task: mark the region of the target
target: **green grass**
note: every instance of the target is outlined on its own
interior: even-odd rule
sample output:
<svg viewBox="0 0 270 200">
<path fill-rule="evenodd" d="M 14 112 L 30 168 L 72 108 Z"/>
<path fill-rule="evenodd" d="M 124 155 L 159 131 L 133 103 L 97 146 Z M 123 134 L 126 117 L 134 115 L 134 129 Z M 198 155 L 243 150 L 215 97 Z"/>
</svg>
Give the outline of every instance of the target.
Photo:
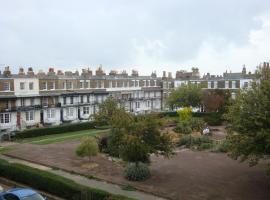
<svg viewBox="0 0 270 200">
<path fill-rule="evenodd" d="M 85 136 L 93 136 L 99 134 L 105 133 L 109 130 L 100 130 L 92 129 L 90 130 L 86 130 L 74 132 L 70 132 L 61 134 L 49 135 L 32 138 L 22 139 L 24 140 L 19 140 L 20 143 L 29 143 L 33 144 L 42 145 L 48 144 L 55 143 L 67 140 L 70 140 L 79 139 Z"/>
<path fill-rule="evenodd" d="M 0 147 L 0 154 L 1 154 L 5 153 L 14 149 L 15 148 L 9 147 Z"/>
</svg>

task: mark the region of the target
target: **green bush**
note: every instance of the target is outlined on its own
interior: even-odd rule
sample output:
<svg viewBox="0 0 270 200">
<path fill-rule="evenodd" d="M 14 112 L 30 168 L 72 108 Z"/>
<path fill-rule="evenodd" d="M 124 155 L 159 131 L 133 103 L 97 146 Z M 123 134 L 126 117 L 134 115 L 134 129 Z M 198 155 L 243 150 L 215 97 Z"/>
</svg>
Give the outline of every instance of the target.
<svg viewBox="0 0 270 200">
<path fill-rule="evenodd" d="M 125 178 L 131 181 L 142 181 L 148 179 L 151 175 L 150 171 L 147 165 L 141 163 L 137 165 L 133 164 L 129 164 L 125 170 L 124 173 Z"/>
<path fill-rule="evenodd" d="M 189 107 L 185 107 L 185 108 L 177 110 L 177 114 L 179 115 L 180 121 L 189 121 L 192 117 L 192 109 Z"/>
<path fill-rule="evenodd" d="M 203 143 L 198 146 L 198 150 L 202 150 L 211 149 L 213 148 L 213 144 L 211 143 Z"/>
<path fill-rule="evenodd" d="M 174 129 L 175 132 L 185 134 L 190 134 L 192 133 L 192 129 L 189 121 L 180 121 Z"/>
<path fill-rule="evenodd" d="M 230 145 L 229 141 L 225 140 L 221 141 L 220 143 L 216 144 L 216 146 L 215 151 L 218 152 L 227 153 L 230 147 Z"/>
<path fill-rule="evenodd" d="M 188 148 L 195 147 L 196 147 L 200 150 L 209 149 L 213 147 L 213 142 L 208 136 L 192 137 L 191 135 L 187 135 L 183 137 L 179 140 L 178 146 L 184 146 Z"/>
<path fill-rule="evenodd" d="M 47 171 L 43 171 L 38 169 L 15 163 L 9 163 L 4 160 L 0 160 L 0 176 L 20 183 L 25 184 L 36 189 L 41 190 L 60 197 L 65 199 L 74 200 L 94 200 L 117 199 L 121 199 L 123 200 L 128 198 L 120 196 L 115 196 L 107 192 L 101 190 L 80 185 L 71 180 L 51 173 Z"/>
<path fill-rule="evenodd" d="M 201 132 L 203 129 L 205 125 L 204 119 L 203 121 L 201 118 L 193 117 L 190 121 L 190 125 L 192 129 L 192 130 Z"/>
<path fill-rule="evenodd" d="M 20 132 L 16 132 L 15 137 L 15 138 L 19 139 L 35 137 L 40 136 L 55 134 L 58 134 L 68 132 L 73 132 L 83 130 L 91 129 L 95 128 L 95 123 L 93 122 L 85 122 L 81 123 L 72 123 L 55 126 L 50 127 L 38 128 L 28 129 Z"/>
<path fill-rule="evenodd" d="M 182 137 L 179 141 L 178 145 L 181 146 L 186 146 L 188 149 L 190 147 L 193 139 L 194 138 L 190 135 L 186 135 Z"/>
</svg>

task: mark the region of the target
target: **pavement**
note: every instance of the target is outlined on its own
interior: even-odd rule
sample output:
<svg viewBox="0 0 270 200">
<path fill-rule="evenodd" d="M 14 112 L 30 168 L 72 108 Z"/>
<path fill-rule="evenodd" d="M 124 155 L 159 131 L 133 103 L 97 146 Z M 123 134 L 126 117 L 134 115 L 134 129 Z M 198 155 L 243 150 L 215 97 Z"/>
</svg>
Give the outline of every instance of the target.
<svg viewBox="0 0 270 200">
<path fill-rule="evenodd" d="M 154 195 L 143 192 L 138 190 L 132 191 L 123 190 L 119 185 L 114 184 L 103 181 L 92 179 L 79 175 L 74 174 L 61 170 L 57 170 L 43 165 L 37 164 L 19 159 L 3 155 L 0 155 L 0 159 L 2 159 L 6 160 L 11 163 L 17 163 L 25 165 L 31 167 L 50 172 L 72 180 L 79 184 L 83 185 L 88 187 L 95 188 L 106 191 L 112 194 L 121 195 L 140 200 L 165 200 L 164 198 L 158 197 Z"/>
</svg>

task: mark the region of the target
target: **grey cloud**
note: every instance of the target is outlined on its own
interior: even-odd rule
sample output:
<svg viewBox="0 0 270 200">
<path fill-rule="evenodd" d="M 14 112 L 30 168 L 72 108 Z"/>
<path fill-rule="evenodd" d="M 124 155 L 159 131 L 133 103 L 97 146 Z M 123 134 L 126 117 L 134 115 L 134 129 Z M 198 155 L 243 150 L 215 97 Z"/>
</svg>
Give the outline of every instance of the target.
<svg viewBox="0 0 270 200">
<path fill-rule="evenodd" d="M 221 39 L 225 44 L 232 42 L 241 47 L 247 43 L 249 30 L 260 27 L 260 23 L 253 20 L 258 15 L 269 12 L 270 8 L 269 0 L 258 1 L 254 0 L 226 0 L 221 1 L 207 0 L 202 1 L 188 0 L 150 0 L 126 1 L 122 0 L 106 1 L 66 1 L 62 0 L 56 1 L 15 0 L 11 1 L 0 0 L 0 63 L 18 67 L 20 65 L 27 66 L 31 65 L 38 68 L 46 68 L 51 65 L 58 66 L 65 68 L 86 65 L 95 66 L 101 63 L 108 68 L 136 65 L 136 50 L 133 45 L 134 38 L 142 46 L 146 45 L 146 41 L 161 41 L 165 48 L 158 54 L 155 49 L 149 49 L 145 52 L 149 57 L 159 55 L 158 61 L 165 63 L 181 63 L 196 57 L 203 42 L 210 39 Z"/>
</svg>

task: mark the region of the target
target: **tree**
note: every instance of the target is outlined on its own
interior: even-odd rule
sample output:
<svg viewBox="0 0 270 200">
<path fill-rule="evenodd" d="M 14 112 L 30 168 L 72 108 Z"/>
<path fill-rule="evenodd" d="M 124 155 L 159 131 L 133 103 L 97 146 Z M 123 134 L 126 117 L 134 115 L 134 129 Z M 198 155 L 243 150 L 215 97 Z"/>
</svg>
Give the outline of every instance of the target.
<svg viewBox="0 0 270 200">
<path fill-rule="evenodd" d="M 173 109 L 179 107 L 200 107 L 201 103 L 202 95 L 202 90 L 200 85 L 194 84 L 186 84 L 188 85 L 183 85 L 173 90 L 167 99 L 167 103 L 170 108 Z"/>
<path fill-rule="evenodd" d="M 270 68 L 258 68 L 258 74 L 260 78 L 258 82 L 253 84 L 252 88 L 246 90 L 240 91 L 235 100 L 228 108 L 228 113 L 224 116 L 230 124 L 230 131 L 228 136 L 229 146 L 229 155 L 236 159 L 239 158 L 243 161 L 248 160 L 251 165 L 255 165 L 262 158 L 270 154 L 270 78 L 269 80 Z"/>
<path fill-rule="evenodd" d="M 88 157 L 90 162 L 92 156 L 96 156 L 98 154 L 99 150 L 98 145 L 96 141 L 93 137 L 86 137 L 84 138 L 83 138 L 82 142 L 76 149 L 76 154 L 81 157 Z"/>
<path fill-rule="evenodd" d="M 202 103 L 206 112 L 223 112 L 225 111 L 225 107 L 229 105 L 231 95 L 230 91 L 226 90 L 214 89 L 216 90 L 206 90 L 203 92 L 202 99 Z"/>
<path fill-rule="evenodd" d="M 118 105 L 116 101 L 110 95 L 105 101 L 100 104 L 99 104 L 98 108 L 99 108 L 97 113 L 94 115 L 94 119 L 97 124 L 102 125 L 108 125 L 110 124 L 110 120 L 111 118 L 114 114 L 118 108 Z"/>
<path fill-rule="evenodd" d="M 126 143 L 123 147 L 121 152 L 121 156 L 123 160 L 128 162 L 132 162 L 136 164 L 137 167 L 139 163 L 139 162 L 146 163 L 144 162 L 149 162 L 149 150 L 148 146 L 138 137 L 129 135 L 131 136 L 128 136 Z"/>
</svg>

